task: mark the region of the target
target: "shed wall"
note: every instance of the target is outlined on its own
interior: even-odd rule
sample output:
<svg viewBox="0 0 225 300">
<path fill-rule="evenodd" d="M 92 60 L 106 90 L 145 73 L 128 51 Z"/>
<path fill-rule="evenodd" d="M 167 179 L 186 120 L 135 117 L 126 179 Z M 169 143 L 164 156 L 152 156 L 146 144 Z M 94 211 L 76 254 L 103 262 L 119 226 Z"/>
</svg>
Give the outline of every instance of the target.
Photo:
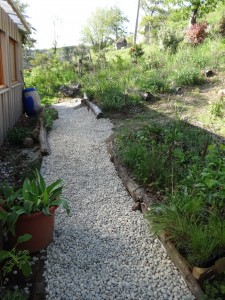
<svg viewBox="0 0 225 300">
<path fill-rule="evenodd" d="M 0 35 L 2 50 L 2 60 L 3 66 L 4 82 L 5 86 L 0 89 L 0 147 L 4 142 L 8 129 L 13 127 L 21 115 L 23 111 L 22 96 L 22 91 L 23 87 L 22 82 L 22 49 L 21 36 L 17 26 L 9 17 L 5 11 L 0 7 Z M 17 54 L 16 58 L 17 80 L 16 82 L 12 82 L 10 75 L 10 69 L 9 46 L 9 38 L 10 38 L 17 42 Z"/>
</svg>

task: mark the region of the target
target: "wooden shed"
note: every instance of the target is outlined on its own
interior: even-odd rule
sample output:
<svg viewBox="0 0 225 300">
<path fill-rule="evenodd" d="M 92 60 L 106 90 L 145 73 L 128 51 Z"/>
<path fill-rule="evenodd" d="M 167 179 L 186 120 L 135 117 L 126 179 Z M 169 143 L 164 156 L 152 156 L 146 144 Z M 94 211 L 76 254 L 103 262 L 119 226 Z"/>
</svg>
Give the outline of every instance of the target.
<svg viewBox="0 0 225 300">
<path fill-rule="evenodd" d="M 0 0 L 0 147 L 3 143 L 8 129 L 13 127 L 21 115 L 23 111 L 22 95 L 23 85 L 22 74 L 23 70 L 22 37 L 25 32 L 30 33 L 29 27 L 17 8 L 11 0 Z"/>
</svg>

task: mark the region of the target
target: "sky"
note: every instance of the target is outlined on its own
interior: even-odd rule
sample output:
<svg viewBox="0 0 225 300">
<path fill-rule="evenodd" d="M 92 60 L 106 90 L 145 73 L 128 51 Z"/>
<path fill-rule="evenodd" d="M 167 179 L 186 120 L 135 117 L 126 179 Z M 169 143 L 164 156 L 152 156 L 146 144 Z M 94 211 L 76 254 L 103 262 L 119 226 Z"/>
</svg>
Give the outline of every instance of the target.
<svg viewBox="0 0 225 300">
<path fill-rule="evenodd" d="M 87 24 L 87 20 L 93 13 L 97 7 L 111 7 L 115 5 L 119 7 L 124 14 L 130 21 L 127 25 L 128 32 L 134 33 L 137 10 L 138 0 L 64 0 L 30 0 L 25 2 L 27 2 L 29 6 L 26 10 L 26 14 L 28 15 L 28 22 L 36 29 L 36 33 L 32 36 L 37 40 L 35 47 L 37 49 L 49 48 L 53 47 L 53 41 L 57 40 L 57 47 L 77 45 L 81 43 L 81 33 L 83 26 Z"/>
</svg>

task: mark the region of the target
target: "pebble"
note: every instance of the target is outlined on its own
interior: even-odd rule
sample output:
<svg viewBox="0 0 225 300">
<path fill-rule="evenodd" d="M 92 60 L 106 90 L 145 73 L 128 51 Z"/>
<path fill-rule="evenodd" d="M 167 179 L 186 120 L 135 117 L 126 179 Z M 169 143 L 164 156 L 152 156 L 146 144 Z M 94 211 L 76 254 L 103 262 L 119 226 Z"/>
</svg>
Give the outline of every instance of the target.
<svg viewBox="0 0 225 300">
<path fill-rule="evenodd" d="M 147 221 L 140 213 L 131 211 L 132 201 L 116 172 L 114 166 L 110 161 L 105 141 L 112 133 L 113 124 L 107 119 L 97 119 L 85 106 L 75 110 L 74 107 L 80 103 L 75 100 L 54 105 L 59 113 L 59 119 L 54 122 L 52 130 L 49 134 L 50 155 L 44 157 L 42 164 L 42 172 L 48 183 L 51 183 L 59 178 L 63 180 L 64 185 L 63 198 L 67 199 L 72 210 L 71 216 L 67 216 L 60 207 L 56 212 L 54 241 L 47 249 L 44 275 L 46 284 L 47 300 L 59 299 L 68 300 L 75 299 L 118 300 L 133 299 L 137 300 L 164 299 L 194 300 L 194 298 L 159 242 L 151 233 Z"/>
</svg>

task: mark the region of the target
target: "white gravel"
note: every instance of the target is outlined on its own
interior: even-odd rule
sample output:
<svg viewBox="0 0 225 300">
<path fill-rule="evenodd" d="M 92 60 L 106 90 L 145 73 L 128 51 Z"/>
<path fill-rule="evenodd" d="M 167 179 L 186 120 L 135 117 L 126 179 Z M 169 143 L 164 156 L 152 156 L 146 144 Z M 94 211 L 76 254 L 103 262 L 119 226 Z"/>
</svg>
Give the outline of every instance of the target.
<svg viewBox="0 0 225 300">
<path fill-rule="evenodd" d="M 140 213 L 131 211 L 132 201 L 116 172 L 107 152 L 105 141 L 111 134 L 113 125 L 108 119 L 96 119 L 92 112 L 88 112 L 86 107 L 74 109 L 78 102 L 72 100 L 55 106 L 59 112 L 59 119 L 55 122 L 49 137 L 51 154 L 43 160 L 42 171 L 49 182 L 62 177 L 65 186 L 63 196 L 69 201 L 72 211 L 69 217 L 61 209 L 57 209 L 54 241 L 48 248 L 44 275 L 46 282 L 47 299 L 62 300 L 67 300 L 133 299 L 137 300 L 158 299 L 194 299 L 176 268 L 168 257 L 160 242 L 150 232 L 147 222 Z"/>
</svg>

